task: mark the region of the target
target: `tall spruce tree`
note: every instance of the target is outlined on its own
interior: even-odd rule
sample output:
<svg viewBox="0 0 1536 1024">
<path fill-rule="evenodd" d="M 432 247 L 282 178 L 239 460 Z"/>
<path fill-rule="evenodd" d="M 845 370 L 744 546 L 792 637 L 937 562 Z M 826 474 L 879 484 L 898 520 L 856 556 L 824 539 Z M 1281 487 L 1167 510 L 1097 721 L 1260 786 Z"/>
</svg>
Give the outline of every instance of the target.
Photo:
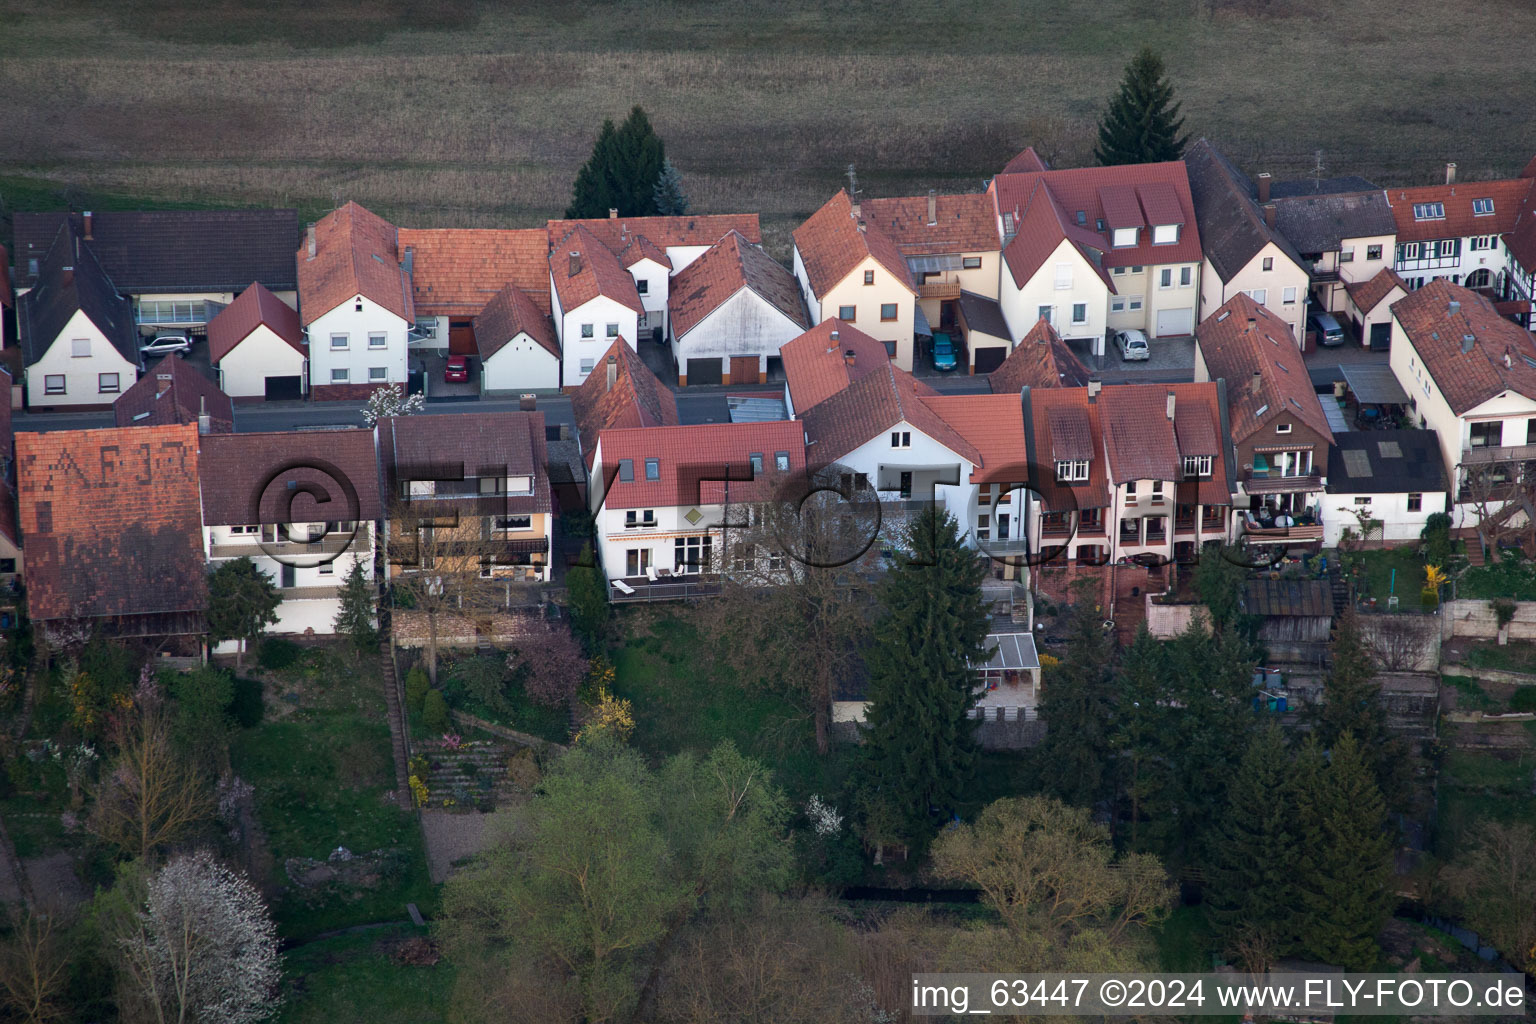
<svg viewBox="0 0 1536 1024">
<path fill-rule="evenodd" d="M 1087 589 L 1079 592 L 1069 620 L 1067 651 L 1059 668 L 1053 672 L 1051 684 L 1043 688 L 1039 712 L 1046 725 L 1045 739 L 1036 751 L 1040 782 L 1044 792 L 1074 806 L 1092 807 L 1111 795 L 1113 781 L 1109 754 L 1115 707 L 1115 681 L 1113 677 L 1111 636 L 1104 628 Z"/>
<path fill-rule="evenodd" d="M 907 532 L 907 550 L 899 553 L 880 587 L 881 616 L 867 661 L 869 673 L 868 747 L 872 772 L 882 798 L 900 823 L 906 839 L 924 842 L 932 832 L 930 807 L 948 815 L 959 805 L 971 773 L 975 749 L 969 712 L 977 700 L 972 665 L 984 660 L 988 618 L 980 589 L 987 565 L 962 543 L 955 519 L 931 506 L 914 519 Z"/>
<path fill-rule="evenodd" d="M 653 200 L 656 214 L 664 216 L 681 216 L 689 213 L 690 201 L 682 186 L 682 176 L 670 159 L 664 159 L 661 171 L 653 192 Z"/>
<path fill-rule="evenodd" d="M 1271 722 L 1253 735 L 1227 791 L 1227 800 L 1209 865 L 1205 899 L 1210 921 L 1230 953 L 1255 938 L 1276 953 L 1290 949 L 1296 943 L 1295 920 L 1299 895 L 1295 875 L 1299 822 L 1290 783 L 1293 768 L 1282 731 Z"/>
<path fill-rule="evenodd" d="M 1102 166 L 1179 160 L 1188 141 L 1188 135 L 1179 135 L 1185 121 L 1179 116 L 1180 104 L 1173 102 L 1173 87 L 1167 80 L 1162 59 L 1149 48 L 1144 47 L 1128 64 L 1117 95 L 1112 99 L 1100 123 L 1095 155 Z"/>
<path fill-rule="evenodd" d="M 612 119 L 605 119 L 588 160 L 580 169 L 573 185 L 573 200 L 564 213 L 567 218 L 594 218 L 607 217 L 610 209 L 620 208 L 619 189 L 617 183 L 617 129 Z"/>
<path fill-rule="evenodd" d="M 375 596 L 372 583 L 364 574 L 362 560 L 354 560 L 352 567 L 348 572 L 339 593 L 340 606 L 333 623 L 336 633 L 348 636 L 359 649 L 366 649 L 377 643 L 378 635 L 374 625 Z"/>
<path fill-rule="evenodd" d="M 573 187 L 573 199 L 566 211 L 567 218 L 603 218 L 614 208 L 621 217 L 649 216 L 656 213 L 656 190 L 665 162 L 664 144 L 656 134 L 643 110 L 636 105 L 621 126 L 616 127 L 611 119 L 604 122 L 590 157 L 580 170 Z"/>
<path fill-rule="evenodd" d="M 1167 718 L 1171 714 L 1162 647 L 1142 623 L 1123 656 L 1117 678 L 1115 729 L 1113 740 L 1117 755 L 1118 785 L 1128 848 L 1138 851 L 1147 849 L 1163 821 L 1170 785 L 1167 742 L 1169 734 Z"/>
<path fill-rule="evenodd" d="M 1391 911 L 1392 845 L 1388 835 L 1383 797 L 1354 737 L 1344 732 L 1330 749 L 1327 767 L 1319 767 L 1314 756 L 1311 767 L 1298 773 L 1297 814 L 1302 826 L 1298 878 L 1303 927 L 1298 943 L 1304 955 L 1351 970 L 1364 971 L 1375 968 L 1380 952 L 1376 937 Z"/>
<path fill-rule="evenodd" d="M 1350 607 L 1337 620 L 1330 647 L 1330 670 L 1325 678 L 1322 703 L 1311 707 L 1314 728 L 1323 747 L 1331 748 L 1344 733 L 1352 734 L 1374 772 L 1377 783 L 1389 804 L 1396 806 L 1405 798 L 1409 785 L 1405 744 L 1390 732 L 1384 707 L 1380 699 L 1380 684 L 1376 677 L 1376 661 L 1364 634 L 1364 625 L 1358 613 Z"/>
</svg>

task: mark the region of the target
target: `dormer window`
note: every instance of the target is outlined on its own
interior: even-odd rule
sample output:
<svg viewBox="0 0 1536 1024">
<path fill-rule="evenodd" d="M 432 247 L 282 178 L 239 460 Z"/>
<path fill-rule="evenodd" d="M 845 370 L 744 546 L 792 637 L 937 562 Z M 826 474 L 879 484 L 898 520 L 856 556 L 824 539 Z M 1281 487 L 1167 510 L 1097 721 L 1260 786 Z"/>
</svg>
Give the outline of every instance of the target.
<svg viewBox="0 0 1536 1024">
<path fill-rule="evenodd" d="M 1213 456 L 1183 456 L 1183 471 L 1185 479 L 1200 479 L 1209 478 L 1213 471 Z"/>
<path fill-rule="evenodd" d="M 1477 198 L 1472 201 L 1472 211 L 1475 216 L 1486 216 L 1491 215 L 1495 212 L 1494 207 L 1494 200 L 1491 198 Z"/>
<path fill-rule="evenodd" d="M 1443 202 L 1413 204 L 1414 219 L 1418 221 L 1429 220 L 1440 220 L 1445 218 L 1445 210 Z"/>
<path fill-rule="evenodd" d="M 1058 482 L 1065 483 L 1082 482 L 1089 479 L 1089 460 L 1056 460 L 1056 477 Z"/>
<path fill-rule="evenodd" d="M 1112 240 L 1112 245 L 1117 248 L 1134 247 L 1138 244 L 1139 229 L 1134 227 L 1128 228 L 1116 228 L 1113 233 Z"/>
<path fill-rule="evenodd" d="M 1156 225 L 1153 229 L 1153 245 L 1159 245 L 1176 244 L 1179 240 L 1180 225 L 1175 224 L 1171 225 Z"/>
</svg>

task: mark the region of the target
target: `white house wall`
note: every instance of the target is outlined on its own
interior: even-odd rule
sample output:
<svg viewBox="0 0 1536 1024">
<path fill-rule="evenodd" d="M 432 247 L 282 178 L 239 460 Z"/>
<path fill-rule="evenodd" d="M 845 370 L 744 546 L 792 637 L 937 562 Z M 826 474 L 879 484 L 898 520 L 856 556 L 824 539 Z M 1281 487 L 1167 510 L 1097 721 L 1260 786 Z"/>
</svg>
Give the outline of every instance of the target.
<svg viewBox="0 0 1536 1024">
<path fill-rule="evenodd" d="M 1359 522 L 1352 513 L 1361 508 L 1369 508 L 1372 517 L 1381 520 L 1384 525 L 1372 533 L 1371 539 L 1392 543 L 1418 541 L 1430 514 L 1447 512 L 1446 497 L 1444 491 L 1423 493 L 1420 497 L 1421 507 L 1417 512 L 1408 510 L 1408 493 L 1381 493 L 1357 495 L 1329 493 L 1322 496 L 1324 533 L 1323 547 L 1338 547 L 1345 528 L 1359 531 Z"/>
<path fill-rule="evenodd" d="M 764 357 L 775 355 L 783 345 L 803 333 L 803 329 L 750 288 L 743 287 L 680 337 L 672 339 L 672 351 L 679 367 L 686 367 L 689 359 L 757 356 L 759 374 L 766 370 Z"/>
<path fill-rule="evenodd" d="M 823 319 L 838 316 L 842 306 L 854 306 L 855 318 L 843 318 L 871 337 L 883 342 L 894 342 L 895 351 L 891 358 L 896 366 L 909 372 L 913 369 L 914 314 L 915 297 L 912 291 L 873 257 L 866 257 L 853 270 L 821 297 L 820 308 Z M 881 321 L 880 306 L 894 303 L 897 315 L 895 320 Z M 864 285 L 865 271 L 874 271 L 874 284 Z"/>
<path fill-rule="evenodd" d="M 1201 278 L 1198 321 L 1202 321 L 1239 292 L 1264 291 L 1263 306 L 1289 326 L 1299 346 L 1310 279 L 1307 271 L 1295 263 L 1275 244 L 1269 242 L 1229 281 L 1223 283 L 1209 260 L 1204 263 Z M 1265 258 L 1273 261 L 1271 271 L 1262 270 Z M 1291 289 L 1292 302 L 1285 302 L 1287 289 Z"/>
<path fill-rule="evenodd" d="M 312 387 L 340 384 L 362 385 L 386 383 L 403 384 L 407 381 L 407 334 L 409 326 L 402 318 L 366 297 L 359 296 L 342 303 L 313 321 L 308 328 L 311 368 L 310 383 Z M 369 335 L 381 333 L 386 337 L 382 348 L 369 348 Z M 331 346 L 334 335 L 347 335 L 347 349 L 336 349 Z M 369 369 L 383 367 L 386 373 L 382 380 L 371 378 Z M 348 380 L 333 380 L 333 370 L 348 370 Z"/>
<path fill-rule="evenodd" d="M 265 396 L 265 382 L 267 377 L 282 377 L 303 376 L 306 358 L 264 324 L 260 324 L 233 348 L 219 363 L 220 389 L 232 398 Z"/>
<path fill-rule="evenodd" d="M 28 405 L 34 407 L 102 406 L 111 404 L 137 381 L 139 367 L 124 358 L 84 312 L 77 310 L 57 336 L 39 361 L 25 369 Z M 46 376 L 61 375 L 65 377 L 65 393 L 46 395 Z M 103 373 L 118 373 L 118 391 L 102 393 L 98 375 Z M 90 356 L 73 357 L 73 341 L 87 338 L 90 342 Z"/>
<path fill-rule="evenodd" d="M 637 284 L 637 291 L 640 282 L 645 282 L 645 291 L 638 296 L 646 313 L 646 325 L 644 329 L 647 333 L 656 328 L 666 332 L 669 289 L 669 275 L 666 267 L 650 259 L 644 259 L 629 267 L 628 271 Z"/>
<path fill-rule="evenodd" d="M 519 392 L 559 389 L 561 364 L 559 359 L 525 333 L 520 334 L 482 363 L 482 391 L 487 392 Z"/>
<path fill-rule="evenodd" d="M 1014 339 L 1020 339 L 1038 322 L 1041 307 L 1051 307 L 1051 322 L 1063 339 L 1092 339 L 1095 353 L 1101 353 L 1107 326 L 1109 290 L 1097 271 L 1071 242 L 1063 240 L 1021 288 L 1015 286 L 1011 272 L 1004 270 L 1001 283 L 999 304 Z M 1070 286 L 1063 288 L 1056 287 L 1058 264 L 1071 265 Z M 1084 306 L 1085 319 L 1079 323 L 1072 322 L 1073 307 L 1076 303 Z"/>
<path fill-rule="evenodd" d="M 632 349 L 636 347 L 637 331 L 637 315 L 634 310 L 607 296 L 596 296 L 572 310 L 559 313 L 559 322 L 563 321 L 561 339 L 563 356 L 562 375 L 564 387 L 579 386 L 596 367 L 603 354 L 614 342 L 605 332 L 608 323 L 618 323 L 618 334 Z M 592 338 L 582 338 L 582 325 L 592 325 Z"/>
</svg>

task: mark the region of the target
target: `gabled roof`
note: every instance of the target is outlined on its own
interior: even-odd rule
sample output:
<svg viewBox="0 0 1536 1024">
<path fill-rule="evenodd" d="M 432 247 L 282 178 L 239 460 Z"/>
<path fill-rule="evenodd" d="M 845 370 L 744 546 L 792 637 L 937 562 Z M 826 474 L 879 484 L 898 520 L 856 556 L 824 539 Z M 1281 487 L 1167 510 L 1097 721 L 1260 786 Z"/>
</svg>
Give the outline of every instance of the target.
<svg viewBox="0 0 1536 1024">
<path fill-rule="evenodd" d="M 781 347 L 779 352 L 791 398 L 797 416 L 847 387 L 855 381 L 888 365 L 890 360 L 883 343 L 842 321 L 833 318 L 824 321 Z"/>
<path fill-rule="evenodd" d="M 530 477 L 532 482 L 531 495 L 462 496 L 454 505 L 461 512 L 484 515 L 547 513 L 553 508 L 548 474 L 544 416 L 542 412 L 457 413 L 439 422 L 434 417 L 414 416 L 389 419 L 380 431 L 380 454 L 385 468 L 386 490 L 391 497 L 399 493 L 404 482 L 414 479 L 456 480 L 491 477 Z"/>
<path fill-rule="evenodd" d="M 1326 440 L 1333 436 L 1315 395 L 1310 376 L 1285 322 L 1242 292 L 1237 294 L 1196 327 L 1197 344 L 1211 381 L 1224 378 L 1227 382 L 1228 412 L 1233 441 L 1241 443 L 1276 420 L 1299 420 Z M 1252 381 L 1258 375 L 1257 391 Z"/>
<path fill-rule="evenodd" d="M 1050 169 L 1047 163 L 1038 153 L 1033 146 L 1028 146 L 1008 161 L 1002 169 L 1002 173 L 1022 173 L 1046 171 Z"/>
<path fill-rule="evenodd" d="M 1337 251 L 1345 239 L 1394 235 L 1396 229 L 1393 214 L 1383 190 L 1374 191 L 1277 199 L 1276 204 L 1276 227 L 1299 253 L 1319 253 Z"/>
<path fill-rule="evenodd" d="M 729 231 L 738 231 L 752 243 L 760 245 L 762 240 L 758 213 L 740 214 L 691 215 L 565 220 L 550 220 L 546 228 L 549 249 L 554 249 L 575 226 L 584 227 L 616 254 L 628 248 L 636 235 L 643 235 L 651 243 L 663 249 L 679 247 L 708 247 Z"/>
<path fill-rule="evenodd" d="M 991 197 L 985 193 L 940 195 L 933 196 L 936 217 L 931 225 L 928 219 L 929 196 L 865 199 L 861 203 L 863 215 L 869 224 L 877 226 L 891 238 L 905 256 L 951 254 L 970 252 L 997 252 L 1000 248 L 996 214 Z"/>
<path fill-rule="evenodd" d="M 1391 267 L 1382 270 L 1368 280 L 1348 283 L 1345 287 L 1352 301 L 1361 312 L 1368 313 L 1376 308 L 1378 304 L 1390 295 L 1394 288 L 1400 289 L 1406 294 L 1409 288 Z"/>
<path fill-rule="evenodd" d="M 1063 512 L 1084 508 L 1103 508 L 1111 504 L 1101 420 L 1103 392 L 1093 401 L 1089 400 L 1086 388 L 1051 388 L 1022 392 L 1029 464 L 1037 468 L 1029 485 L 1042 499 L 1048 510 Z M 1073 484 L 1057 483 L 1053 463 L 1059 458 L 1077 458 L 1076 451 L 1089 451 L 1089 480 Z"/>
<path fill-rule="evenodd" d="M 19 547 L 21 539 L 15 490 L 15 439 L 11 403 L 0 401 L 0 467 L 5 467 L 0 473 L 0 534 L 14 546 Z M 4 367 L 0 367 L 0 394 L 12 386 L 11 374 Z"/>
<path fill-rule="evenodd" d="M 117 288 L 126 294 L 237 291 L 255 279 L 276 291 L 293 290 L 297 284 L 294 251 L 300 239 L 297 211 L 290 209 L 252 209 L 240 210 L 94 211 L 86 241 Z M 86 236 L 83 213 L 50 212 L 14 214 L 17 285 L 31 286 L 30 260 L 43 257 L 66 219 Z"/>
<path fill-rule="evenodd" d="M 515 284 L 508 284 L 494 295 L 474 320 L 474 334 L 478 352 L 482 360 L 488 359 L 518 335 L 525 333 L 558 360 L 562 354 L 551 318 L 533 300 L 530 295 Z"/>
<path fill-rule="evenodd" d="M 343 303 L 361 295 L 409 323 L 414 323 L 414 306 L 410 279 L 399 263 L 396 227 L 356 203 L 352 202 L 324 216 L 315 226 L 316 255 L 309 257 L 306 241 L 297 251 L 298 285 L 302 323 L 306 326 Z"/>
<path fill-rule="evenodd" d="M 1182 481 L 1184 456 L 1212 456 L 1213 475 L 1198 481 L 1191 496 L 1184 489 L 1191 484 L 1180 483 L 1176 500 L 1225 505 L 1232 503 L 1227 472 L 1230 447 L 1220 435 L 1219 385 L 1215 381 L 1200 383 L 1118 385 L 1104 388 L 1099 398 L 1109 470 L 1115 483 L 1144 480 Z M 1173 418 L 1168 417 L 1170 395 L 1174 403 Z"/>
<path fill-rule="evenodd" d="M 20 511 L 26 558 L 28 613 L 33 620 L 199 615 L 207 606 L 206 568 L 202 543 L 198 477 L 198 434 L 195 425 L 161 426 L 17 434 Z"/>
<path fill-rule="evenodd" d="M 1445 491 L 1447 487 L 1445 471 L 1436 433 L 1430 430 L 1401 429 L 1346 432 L 1336 436 L 1328 461 L 1326 491 L 1331 494 L 1422 493 Z"/>
<path fill-rule="evenodd" d="M 1030 256 L 1048 254 L 1063 237 L 1103 255 L 1096 263 L 1101 267 L 1200 262 L 1203 224 L 1198 227 L 1184 163 L 1177 161 L 1156 163 L 1068 169 L 1030 173 L 1004 173 L 994 178 L 990 188 L 1000 216 L 1010 217 L 1022 236 L 1025 222 L 1033 218 L 1032 209 L 1050 198 L 1050 218 L 1041 218 L 1034 230 L 1054 225 L 1054 241 L 1037 240 L 1029 249 Z M 1177 243 L 1153 245 L 1152 226 L 1181 224 Z M 1115 248 L 1112 244 L 1115 227 L 1140 227 L 1136 246 Z M 1009 260 L 1016 282 L 1029 278 L 1039 264 L 1032 259 L 1023 261 Z M 1020 263 L 1027 265 L 1028 273 L 1022 273 Z"/>
<path fill-rule="evenodd" d="M 800 413 L 807 439 L 807 457 L 810 465 L 817 468 L 825 467 L 900 423 L 907 423 L 974 465 L 980 465 L 983 459 L 975 446 L 941 418 L 925 400 L 938 393 L 912 376 L 888 363 L 884 366 L 860 378 L 832 396 Z"/>
<path fill-rule="evenodd" d="M 1357 175 L 1349 175 L 1329 178 L 1307 178 L 1272 182 L 1270 189 L 1271 199 L 1289 199 L 1312 196 L 1329 196 L 1347 193 L 1378 192 L 1383 191 L 1367 179 Z"/>
<path fill-rule="evenodd" d="M 1254 198 L 1256 191 L 1252 182 L 1206 139 L 1201 138 L 1188 148 L 1183 157 L 1206 256 L 1224 283 L 1230 281 L 1267 245 L 1273 243 L 1300 268 L 1307 269 L 1297 250 L 1283 234 L 1266 226 L 1263 215 Z"/>
<path fill-rule="evenodd" d="M 792 420 L 754 423 L 718 423 L 638 429 L 605 429 L 600 436 L 606 508 L 689 507 L 706 504 L 771 500 L 782 482 L 805 478 L 806 450 L 801 424 Z M 620 460 L 630 460 L 632 480 L 624 481 L 619 477 Z M 781 474 L 774 462 L 780 451 L 788 455 L 789 469 Z M 763 473 L 753 474 L 751 455 L 762 455 Z M 647 459 L 655 459 L 657 479 L 647 480 Z"/>
<path fill-rule="evenodd" d="M 567 313 L 600 296 L 607 297 L 642 315 L 644 310 L 633 279 L 613 251 L 606 246 L 588 229 L 578 224 L 560 239 L 548 256 L 548 270 L 552 277 L 562 311 Z M 571 272 L 573 258 L 576 263 L 576 273 Z"/>
<path fill-rule="evenodd" d="M 628 269 L 641 262 L 649 260 L 666 268 L 669 272 L 673 270 L 673 263 L 665 251 L 652 242 L 644 234 L 635 234 L 629 237 L 628 243 L 618 254 L 623 266 Z"/>
<path fill-rule="evenodd" d="M 586 379 L 571 395 L 573 414 L 586 463 L 591 468 L 599 434 L 606 429 L 649 428 L 679 424 L 675 395 L 646 367 L 636 351 L 622 338 L 616 340 Z M 610 358 L 615 362 L 615 378 L 612 388 L 608 386 L 608 365 Z"/>
<path fill-rule="evenodd" d="M 1078 387 L 1086 385 L 1090 374 L 1048 320 L 1042 318 L 1015 347 L 1002 364 L 987 376 L 993 393 L 1017 395 L 1024 386 L 1033 388 Z"/>
<path fill-rule="evenodd" d="M 1386 194 L 1395 222 L 1398 243 L 1507 233 L 1514 228 L 1520 209 L 1531 194 L 1533 178 L 1517 178 L 1499 181 L 1467 182 L 1410 188 L 1387 189 Z M 1443 205 L 1444 217 L 1421 220 L 1415 217 L 1414 206 L 1436 202 Z M 1492 199 L 1493 212 L 1479 215 L 1473 212 L 1474 200 Z"/>
<path fill-rule="evenodd" d="M 804 329 L 809 319 L 800 290 L 793 274 L 737 232 L 732 231 L 672 278 L 668 291 L 670 322 L 674 337 L 681 338 L 712 312 L 743 288 L 749 289 L 794 324 Z"/>
<path fill-rule="evenodd" d="M 980 464 L 973 469 L 970 480 L 975 483 L 1024 483 L 1027 478 L 1027 455 L 1021 406 L 1018 394 L 977 394 L 973 395 L 934 395 L 923 400 L 944 422 L 969 442 L 980 455 Z"/>
<path fill-rule="evenodd" d="M 1014 217 L 1015 234 L 1003 248 L 1003 256 L 1016 286 L 1022 288 L 1058 249 L 1064 240 L 1071 242 L 1080 255 L 1104 282 L 1111 292 L 1115 291 L 1113 283 L 1102 265 L 1105 243 L 1101 236 L 1075 224 L 1068 216 L 1039 176 L 1030 176 L 1035 178 L 1026 197 L 1010 216 Z"/>
<path fill-rule="evenodd" d="M 172 424 L 198 424 L 200 412 L 206 411 L 210 418 L 211 432 L 228 433 L 233 431 L 233 401 L 210 380 L 178 354 L 172 353 L 162 359 L 114 402 L 113 409 L 117 427 L 142 427 Z"/>
<path fill-rule="evenodd" d="M 372 521 L 384 518 L 374 437 L 372 430 L 358 428 L 342 430 L 263 432 L 203 436 L 200 460 L 202 521 L 205 526 L 247 525 L 339 521 Z"/>
<path fill-rule="evenodd" d="M 83 312 L 127 361 L 139 367 L 138 334 L 129 302 L 119 295 L 89 246 L 84 245 L 77 231 L 66 222 L 60 226 L 53 243 L 40 262 L 40 270 L 32 289 L 19 299 L 17 314 L 19 339 L 25 366 L 32 366 L 45 355 L 76 312 Z"/>
<path fill-rule="evenodd" d="M 959 317 L 968 333 L 973 331 L 1004 340 L 1011 340 L 1011 334 L 999 302 L 995 299 L 962 289 L 958 301 Z"/>
<path fill-rule="evenodd" d="M 1536 344 L 1531 333 L 1499 315 L 1485 296 L 1437 278 L 1392 305 L 1391 310 L 1454 413 L 1459 415 L 1509 390 L 1536 401 Z M 1459 308 L 1452 312 L 1450 302 L 1459 302 Z"/>
<path fill-rule="evenodd" d="M 550 311 L 548 251 L 548 237 L 545 229 L 424 229 L 400 228 L 397 241 L 402 262 L 409 251 L 414 304 L 419 315 L 442 315 L 465 318 L 477 315 L 498 291 L 510 284 L 522 290 L 546 314 Z"/>
<path fill-rule="evenodd" d="M 215 366 L 259 326 L 265 326 L 302 355 L 307 356 L 299 314 L 258 281 L 251 284 L 233 302 L 210 321 L 207 327 L 210 360 Z"/>
<path fill-rule="evenodd" d="M 1513 225 L 1504 240 L 1511 256 L 1528 271 L 1536 270 L 1536 183 L 1533 183 L 1518 211 Z M 1536 177 L 1536 157 L 1522 172 L 1522 180 L 1530 181 Z"/>
<path fill-rule="evenodd" d="M 852 204 L 846 191 L 840 190 L 793 233 L 794 243 L 813 293 L 819 297 L 825 295 L 858 267 L 865 259 L 872 258 L 907 288 L 916 294 L 904 256 L 894 240 L 877 224 L 854 218 Z"/>
</svg>

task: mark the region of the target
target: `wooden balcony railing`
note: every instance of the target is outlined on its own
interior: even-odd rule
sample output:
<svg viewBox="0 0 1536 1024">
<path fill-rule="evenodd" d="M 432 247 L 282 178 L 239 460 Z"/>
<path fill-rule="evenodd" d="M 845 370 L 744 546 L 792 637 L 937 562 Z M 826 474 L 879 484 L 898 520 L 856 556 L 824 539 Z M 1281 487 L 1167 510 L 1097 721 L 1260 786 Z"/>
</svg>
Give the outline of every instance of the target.
<svg viewBox="0 0 1536 1024">
<path fill-rule="evenodd" d="M 1495 447 L 1470 447 L 1462 449 L 1461 460 L 1463 465 L 1479 464 L 1495 464 L 1505 462 L 1514 462 L 1530 460 L 1536 460 L 1536 444 Z"/>
<path fill-rule="evenodd" d="M 1245 527 L 1244 532 L 1250 543 L 1304 543 L 1322 539 L 1324 527 L 1320 524 L 1312 524 L 1287 527 L 1266 528 L 1262 527 Z"/>
<path fill-rule="evenodd" d="M 962 287 L 960 283 L 956 282 L 943 283 L 939 282 L 918 285 L 918 294 L 920 299 L 955 300 L 959 298 Z"/>
</svg>

